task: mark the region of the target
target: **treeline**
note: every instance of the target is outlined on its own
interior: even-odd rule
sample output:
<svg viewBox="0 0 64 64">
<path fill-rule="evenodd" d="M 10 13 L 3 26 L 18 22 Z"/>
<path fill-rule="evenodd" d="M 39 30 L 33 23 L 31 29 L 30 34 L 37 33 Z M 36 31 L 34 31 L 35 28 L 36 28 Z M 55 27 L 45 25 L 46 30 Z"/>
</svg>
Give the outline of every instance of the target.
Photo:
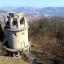
<svg viewBox="0 0 64 64">
<path fill-rule="evenodd" d="M 47 63 L 48 64 L 48 63 L 51 64 L 51 62 L 52 60 L 53 64 L 57 62 L 57 64 L 59 64 L 63 63 L 64 57 L 64 18 L 60 17 L 56 17 L 46 18 L 47 17 L 43 18 L 37 21 L 36 20 L 31 22 L 29 22 L 29 27 L 30 25 L 29 32 L 29 39 L 32 43 L 32 48 L 33 52 L 37 52 L 36 56 L 37 54 L 39 57 L 39 58 L 43 59 L 44 57 L 44 61 L 42 60 L 44 63 L 45 64 Z M 39 53 L 38 51 L 39 49 Z M 51 60 L 49 60 L 50 58 Z"/>
<path fill-rule="evenodd" d="M 47 17 L 43 18 L 37 21 L 33 21 L 30 23 L 29 21 L 29 25 L 30 27 L 29 32 L 32 36 L 33 33 L 34 35 L 38 34 L 42 34 L 42 36 L 47 35 L 49 35 L 49 37 L 56 37 L 57 39 L 61 39 L 62 40 L 64 36 L 64 18 L 58 17 L 45 18 Z M 30 37 L 30 36 L 29 35 L 29 37 Z"/>
</svg>

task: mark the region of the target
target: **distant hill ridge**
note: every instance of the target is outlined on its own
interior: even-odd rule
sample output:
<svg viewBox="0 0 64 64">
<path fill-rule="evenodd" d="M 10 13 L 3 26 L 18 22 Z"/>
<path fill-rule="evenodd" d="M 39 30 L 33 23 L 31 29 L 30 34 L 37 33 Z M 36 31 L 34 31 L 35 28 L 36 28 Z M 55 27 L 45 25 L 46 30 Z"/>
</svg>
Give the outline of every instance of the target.
<svg viewBox="0 0 64 64">
<path fill-rule="evenodd" d="M 31 13 L 37 13 L 43 15 L 59 15 L 64 16 L 64 7 L 47 7 L 39 8 L 27 7 L 2 7 L 4 8 L 0 8 L 0 12 L 18 12 Z"/>
<path fill-rule="evenodd" d="M 6 13 L 8 11 L 0 10 L 0 13 Z"/>
</svg>

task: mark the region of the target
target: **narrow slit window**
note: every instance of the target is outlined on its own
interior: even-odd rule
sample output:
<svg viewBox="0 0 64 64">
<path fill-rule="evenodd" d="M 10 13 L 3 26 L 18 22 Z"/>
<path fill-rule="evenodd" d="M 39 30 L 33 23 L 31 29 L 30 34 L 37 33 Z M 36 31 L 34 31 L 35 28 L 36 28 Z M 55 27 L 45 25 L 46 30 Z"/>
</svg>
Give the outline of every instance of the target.
<svg viewBox="0 0 64 64">
<path fill-rule="evenodd" d="M 20 21 L 20 24 L 24 24 L 24 20 L 25 21 L 23 16 Z"/>
</svg>

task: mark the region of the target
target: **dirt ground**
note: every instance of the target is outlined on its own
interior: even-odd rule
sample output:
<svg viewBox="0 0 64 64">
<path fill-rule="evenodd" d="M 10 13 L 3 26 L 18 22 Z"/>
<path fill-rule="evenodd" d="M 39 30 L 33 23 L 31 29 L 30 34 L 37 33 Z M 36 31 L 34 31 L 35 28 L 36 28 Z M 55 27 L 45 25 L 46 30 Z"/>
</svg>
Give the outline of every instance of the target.
<svg viewBox="0 0 64 64">
<path fill-rule="evenodd" d="M 0 64 L 31 64 L 25 61 L 21 58 L 16 58 L 3 56 L 0 56 Z"/>
</svg>

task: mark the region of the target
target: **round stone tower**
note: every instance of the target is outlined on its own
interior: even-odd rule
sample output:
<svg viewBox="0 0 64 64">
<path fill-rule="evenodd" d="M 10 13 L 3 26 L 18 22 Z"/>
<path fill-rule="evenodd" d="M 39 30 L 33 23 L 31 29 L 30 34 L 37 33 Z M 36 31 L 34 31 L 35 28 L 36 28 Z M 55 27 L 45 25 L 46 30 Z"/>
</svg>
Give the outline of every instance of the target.
<svg viewBox="0 0 64 64">
<path fill-rule="evenodd" d="M 6 51 L 7 50 L 9 55 L 13 55 L 15 57 L 16 56 L 20 56 L 21 52 L 24 51 L 29 50 L 30 46 L 30 43 L 28 41 L 28 28 L 29 28 L 28 24 L 27 19 L 23 13 L 9 13 L 9 16 L 6 17 L 8 18 L 5 26 L 6 37 L 7 43 Z"/>
</svg>

